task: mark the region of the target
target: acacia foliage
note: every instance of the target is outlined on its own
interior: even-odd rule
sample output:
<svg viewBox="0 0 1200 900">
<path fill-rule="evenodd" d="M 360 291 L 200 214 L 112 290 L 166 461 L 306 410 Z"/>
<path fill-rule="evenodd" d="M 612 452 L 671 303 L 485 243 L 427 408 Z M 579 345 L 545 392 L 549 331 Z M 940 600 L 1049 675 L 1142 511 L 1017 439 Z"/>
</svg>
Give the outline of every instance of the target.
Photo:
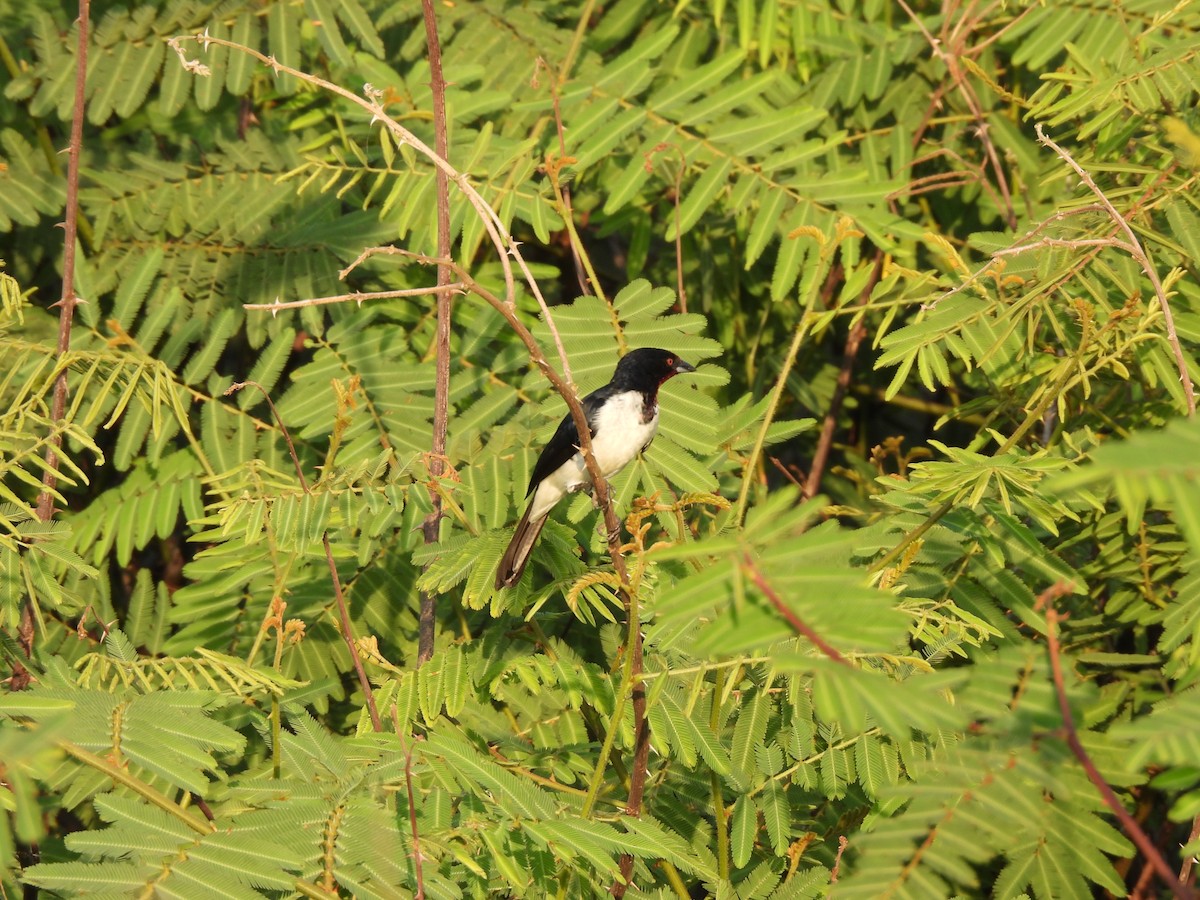
<svg viewBox="0 0 1200 900">
<path fill-rule="evenodd" d="M 666 345 L 702 368 L 664 388 L 662 431 L 649 452 L 615 481 L 618 508 L 631 514 L 628 562 L 642 616 L 652 762 L 642 818 L 623 817 L 634 737 L 632 705 L 621 688 L 625 631 L 590 506 L 581 496 L 548 527 L 522 586 L 496 593 L 492 579 L 536 451 L 564 411 L 497 312 L 472 299 L 455 301 L 448 475 L 430 476 L 434 328 L 426 300 L 375 300 L 264 314 L 241 305 L 431 283 L 426 267 L 385 258 L 337 278 L 364 247 L 387 242 L 425 253 L 436 247 L 433 167 L 346 102 L 223 46 L 184 45 L 211 73 L 188 72 L 164 39 L 207 31 L 349 88 L 380 91 L 391 115 L 431 144 L 429 73 L 419 4 L 365 1 L 112 3 L 97 11 L 88 76 L 78 310 L 69 353 L 56 352 L 52 322 L 64 197 L 58 156 L 72 100 L 71 15 L 22 0 L 2 0 L 6 103 L 0 113 L 4 376 L 0 379 L 0 646 L 12 664 L 20 606 L 31 602 L 38 622 L 33 689 L 0 700 L 0 878 L 57 892 L 408 896 L 417 889 L 412 808 L 427 896 L 601 896 L 631 853 L 636 896 L 810 897 L 837 896 L 1089 896 L 1096 887 L 1123 894 L 1143 868 L 1063 739 L 1038 595 L 1065 582 L 1066 695 L 1088 752 L 1174 864 L 1197 812 L 1200 500 L 1184 395 L 1157 296 L 1094 194 L 1033 133 L 1041 123 L 1133 226 L 1165 288 L 1188 361 L 1198 339 L 1196 137 L 1185 118 L 1200 83 L 1195 10 L 1158 0 L 974 6 L 874 2 L 476 3 L 437 6 L 449 87 L 450 157 L 525 245 L 582 392 L 603 382 L 623 347 Z M 847 402 L 836 407 L 837 463 L 809 503 L 779 473 L 807 467 L 833 399 L 848 332 L 864 331 Z M 374 735 L 337 626 L 321 535 L 329 535 L 386 731 Z M 454 258 L 483 285 L 504 289 L 480 219 L 453 193 Z M 569 183 L 576 227 L 609 298 L 581 297 L 552 173 Z M 33 512 L 47 433 L 64 434 L 59 519 L 39 524 Z M 415 668 L 417 591 L 439 596 L 439 640 L 432 662 Z M 224 393 L 247 378 L 272 394 L 312 485 L 303 491 L 261 392 Z M 451 512 L 433 549 L 417 536 L 434 489 Z M 50 421 L 49 394 L 64 369 L 73 393 L 65 420 Z M 550 333 L 524 290 L 516 302 L 555 363 Z M 687 311 L 674 294 L 676 236 L 681 240 Z M 841 660 L 796 633 L 798 619 Z"/>
</svg>

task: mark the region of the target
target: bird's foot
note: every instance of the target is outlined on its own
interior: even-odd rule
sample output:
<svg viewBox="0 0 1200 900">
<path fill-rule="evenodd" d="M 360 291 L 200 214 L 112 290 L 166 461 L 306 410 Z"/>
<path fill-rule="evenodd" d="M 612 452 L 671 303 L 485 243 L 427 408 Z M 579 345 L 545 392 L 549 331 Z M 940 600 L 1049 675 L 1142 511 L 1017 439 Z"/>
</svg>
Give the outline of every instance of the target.
<svg viewBox="0 0 1200 900">
<path fill-rule="evenodd" d="M 594 509 L 599 509 L 601 505 L 599 495 L 595 487 L 593 486 L 590 493 L 592 503 Z M 606 480 L 605 483 L 608 496 L 612 497 L 613 489 L 612 483 Z"/>
<path fill-rule="evenodd" d="M 609 531 L 603 518 L 601 518 L 598 523 L 596 528 L 597 534 L 601 535 L 607 544 L 611 544 L 619 541 L 621 536 L 621 532 L 619 524 L 615 529 Z"/>
</svg>

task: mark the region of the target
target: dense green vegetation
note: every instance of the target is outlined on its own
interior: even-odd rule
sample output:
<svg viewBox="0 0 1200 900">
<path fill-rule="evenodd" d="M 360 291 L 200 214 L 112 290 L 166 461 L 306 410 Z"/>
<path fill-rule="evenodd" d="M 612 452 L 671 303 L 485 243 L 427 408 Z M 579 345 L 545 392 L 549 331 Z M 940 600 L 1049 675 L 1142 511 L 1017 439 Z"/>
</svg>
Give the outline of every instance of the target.
<svg viewBox="0 0 1200 900">
<path fill-rule="evenodd" d="M 1200 440 L 1190 388 L 1200 330 L 1199 9 L 1162 0 L 977 3 L 814 0 L 435 1 L 445 71 L 453 296 L 446 452 L 434 449 L 438 219 L 434 75 L 418 0 L 187 0 L 97 3 L 91 20 L 70 349 L 58 337 L 78 11 L 65 1 L 0 0 L 0 259 L 0 666 L 12 690 L 0 695 L 0 890 L 71 896 L 603 897 L 1070 897 L 1187 892 L 1200 798 Z M 700 367 L 663 388 L 661 430 L 651 449 L 613 481 L 626 582 L 608 554 L 603 517 L 583 495 L 558 510 L 518 588 L 492 586 L 536 453 L 567 408 L 509 318 L 529 328 L 548 365 L 585 393 L 604 382 L 624 349 L 662 345 Z M 50 436 L 64 438 L 51 521 L 37 511 Z M 418 666 L 421 595 L 435 600 L 432 658 Z M 436 543 L 421 532 L 436 504 L 444 510 Z M 60 417 L 52 397 L 63 372 L 70 391 Z"/>
</svg>

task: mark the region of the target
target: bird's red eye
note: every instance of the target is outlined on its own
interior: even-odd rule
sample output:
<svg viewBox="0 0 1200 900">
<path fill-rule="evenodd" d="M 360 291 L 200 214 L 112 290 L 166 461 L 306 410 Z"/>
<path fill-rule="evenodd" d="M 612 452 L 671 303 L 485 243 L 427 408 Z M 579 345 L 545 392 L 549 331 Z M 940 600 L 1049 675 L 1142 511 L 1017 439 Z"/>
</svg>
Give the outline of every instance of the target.
<svg viewBox="0 0 1200 900">
<path fill-rule="evenodd" d="M 668 366 L 673 366 L 675 363 L 675 359 L 672 357 L 668 357 L 666 362 Z"/>
</svg>

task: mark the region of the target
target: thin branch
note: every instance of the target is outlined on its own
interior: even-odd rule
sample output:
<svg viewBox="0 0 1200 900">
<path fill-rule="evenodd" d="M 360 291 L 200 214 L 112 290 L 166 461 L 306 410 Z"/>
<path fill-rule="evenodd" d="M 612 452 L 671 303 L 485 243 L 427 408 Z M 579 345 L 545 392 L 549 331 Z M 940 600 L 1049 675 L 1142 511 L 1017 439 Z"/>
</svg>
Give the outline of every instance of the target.
<svg viewBox="0 0 1200 900">
<path fill-rule="evenodd" d="M 382 727 L 373 692 L 356 647 L 346 601 L 332 553 L 327 531 L 322 531 L 323 547 L 332 582 L 343 638 L 348 650 L 362 690 L 364 694 L 374 731 L 380 732 Z M 312 495 L 289 432 L 274 404 L 269 393 L 262 385 L 252 381 L 233 383 L 225 392 L 226 397 L 246 387 L 256 387 L 263 395 L 284 438 L 302 489 L 306 495 Z"/>
<path fill-rule="evenodd" d="M 277 300 L 271 303 L 253 303 L 243 304 L 243 308 L 249 310 L 265 310 L 274 313 L 278 311 L 313 306 L 337 304 L 347 302 L 354 302 L 361 306 L 364 301 L 420 296 L 435 294 L 448 290 L 462 290 L 465 286 L 459 282 L 433 287 L 425 287 L 372 292 L 363 292 L 357 291 L 349 293 L 324 297 L 310 298 L 292 301 Z"/>
<path fill-rule="evenodd" d="M 676 174 L 673 197 L 674 213 L 676 261 L 677 277 L 677 288 L 680 312 L 687 315 L 687 298 L 683 270 L 683 252 L 681 226 L 681 203 L 682 181 L 685 164 L 682 150 L 677 149 L 681 158 L 680 168 Z"/>
<path fill-rule="evenodd" d="M 67 185 L 64 236 L 63 282 L 61 298 L 56 304 L 59 308 L 59 325 L 57 350 L 60 357 L 69 352 L 71 327 L 77 299 L 74 288 L 78 223 L 78 194 L 80 161 L 85 104 L 90 0 L 80 0 L 79 6 L 74 105 L 68 153 Z M 45 488 L 38 496 L 37 513 L 40 520 L 47 521 L 53 517 L 58 458 L 57 451 L 61 446 L 62 437 L 60 431 L 52 437 L 45 454 L 46 470 L 43 480 Z M 65 366 L 55 384 L 52 405 L 51 419 L 57 422 L 64 414 L 68 394 L 67 373 Z"/>
<path fill-rule="evenodd" d="M 1035 128 L 1039 141 L 1052 150 L 1075 171 L 1079 178 L 1092 192 L 1116 225 L 1125 235 L 1129 253 L 1140 266 L 1151 282 L 1162 309 L 1169 343 L 1173 352 L 1183 386 L 1189 416 L 1194 416 L 1197 411 L 1193 385 L 1188 371 L 1187 362 L 1176 331 L 1172 310 L 1159 276 L 1143 246 L 1126 218 L 1118 212 L 1109 199 L 1097 185 L 1088 172 L 1064 149 L 1045 134 L 1042 124 L 1038 123 Z"/>
<path fill-rule="evenodd" d="M 687 165 L 686 157 L 681 148 L 674 144 L 664 142 L 658 144 L 647 153 L 644 165 L 647 172 L 652 171 L 652 158 L 654 154 L 670 149 L 675 151 L 679 158 L 679 166 L 674 177 L 673 193 L 676 267 L 679 310 L 682 314 L 687 314 L 687 300 L 683 269 L 683 252 L 681 228 L 681 203 L 682 181 Z"/>
<path fill-rule="evenodd" d="M 649 739 L 645 685 L 641 677 L 643 673 L 643 651 L 637 599 L 637 594 L 621 590 L 627 599 L 626 606 L 628 625 L 626 647 L 634 724 L 634 751 L 628 798 L 624 812 L 626 816 L 640 817 L 648 769 Z M 620 879 L 609 888 L 614 897 L 622 898 L 632 881 L 634 858 L 632 854 L 626 853 L 620 857 Z M 620 728 L 619 720 L 614 719 L 610 724 L 610 731 L 614 732 Z"/>
<path fill-rule="evenodd" d="M 994 251 L 991 258 L 981 267 L 967 276 L 963 282 L 939 295 L 931 301 L 921 305 L 921 309 L 932 310 L 941 302 L 969 287 L 986 275 L 994 273 L 993 265 L 997 259 L 1013 252 L 1010 247 L 998 251 Z M 1066 210 L 1058 210 L 1038 224 L 1024 235 L 1017 243 L 1028 242 L 1043 230 L 1069 217 L 1104 210 L 1102 206 L 1097 203 Z M 1024 249 L 1032 249 L 1042 245 L 1040 241 L 1023 244 Z"/>
<path fill-rule="evenodd" d="M 848 840 L 844 835 L 840 835 L 838 841 L 838 849 L 836 854 L 834 864 L 830 876 L 830 883 L 834 884 L 838 882 L 841 861 L 844 853 L 848 846 Z"/>
<path fill-rule="evenodd" d="M 59 323 L 57 351 L 60 358 L 68 353 L 74 310 L 78 300 L 74 288 L 78 226 L 78 195 L 80 160 L 84 117 L 90 13 L 90 0 L 79 0 L 74 103 L 69 143 L 64 231 L 63 280 L 61 298 L 56 304 L 59 308 Z M 62 429 L 54 428 L 50 436 L 44 459 L 43 489 L 38 496 L 36 513 L 41 522 L 49 521 L 54 515 L 57 480 L 58 452 L 62 443 Z M 16 637 L 27 660 L 32 658 L 36 631 L 35 622 L 34 597 L 30 596 L 23 602 Z M 67 369 L 64 365 L 55 383 L 51 409 L 51 419 L 55 424 L 64 417 L 68 392 Z M 31 679 L 29 671 L 17 661 L 10 684 L 11 690 L 21 690 L 28 686 Z"/>
<path fill-rule="evenodd" d="M 559 77 L 564 77 L 550 70 L 550 66 L 542 57 L 538 57 L 536 64 L 538 68 L 546 68 L 550 73 L 549 85 L 552 101 L 553 114 L 559 146 L 559 160 L 565 162 L 568 156 L 566 147 L 565 134 L 561 113 Z M 582 257 L 573 239 L 570 246 L 577 282 L 583 295 L 588 295 L 592 293 Z M 573 222 L 573 210 L 569 185 L 561 184 L 560 201 L 563 207 L 563 217 L 565 222 Z M 533 86 L 536 87 L 536 72 Z M 551 165 L 548 160 L 548 174 Z M 557 178 L 557 170 L 553 177 Z"/>
<path fill-rule="evenodd" d="M 940 37 L 934 37 L 905 0 L 896 0 L 911 20 L 915 23 L 930 47 L 932 56 L 944 64 L 951 79 L 965 101 L 976 124 L 976 132 L 995 174 L 997 188 L 1002 198 L 1008 227 L 1015 230 L 1017 221 L 1008 184 L 997 152 L 989 134 L 990 127 L 984 111 L 974 90 L 964 75 L 958 58 L 971 52 L 964 48 L 966 34 L 978 23 L 978 18 L 967 27 L 970 11 L 961 16 L 951 32 L 951 18 L 948 14 L 943 20 Z"/>
<path fill-rule="evenodd" d="M 1065 741 L 1102 797 L 1105 803 L 1118 819 L 1124 831 L 1137 847 L 1146 861 L 1177 900 L 1189 900 L 1194 896 L 1192 890 L 1177 878 L 1149 837 L 1126 809 L 1097 768 L 1079 739 L 1066 691 L 1057 626 L 1060 618 L 1054 605 L 1055 600 L 1070 593 L 1074 588 L 1070 585 L 1060 582 L 1048 588 L 1038 596 L 1035 608 L 1043 608 L 1045 612 L 1047 642 L 1054 686 L 1062 718 Z"/>
<path fill-rule="evenodd" d="M 866 333 L 865 319 L 861 318 L 852 324 L 846 342 L 842 363 L 821 432 L 810 470 L 802 492 L 803 497 L 810 499 L 818 493 L 821 481 L 831 450 L 837 423 L 845 398 L 849 390 L 853 366 L 862 340 Z M 865 306 L 881 275 L 884 255 L 882 251 L 877 250 L 872 272 L 858 299 L 858 307 Z"/>
<path fill-rule="evenodd" d="M 807 639 L 832 661 L 848 667 L 853 667 L 852 663 L 839 651 L 826 641 L 793 610 L 782 599 L 755 565 L 750 555 L 746 554 L 743 559 L 742 568 L 781 616 L 800 634 Z"/>
<path fill-rule="evenodd" d="M 1195 853 L 1186 855 L 1183 861 L 1180 869 L 1179 880 L 1184 884 L 1190 887 L 1194 878 L 1193 868 L 1196 862 Z M 1197 815 L 1193 820 L 1191 829 L 1188 840 L 1188 844 L 1194 843 L 1200 836 L 1200 815 Z"/>
<path fill-rule="evenodd" d="M 422 858 L 412 775 L 412 751 L 407 742 L 400 724 L 397 705 L 393 703 L 391 707 L 391 716 L 395 732 L 400 741 L 405 761 L 404 769 L 410 831 L 412 841 L 416 883 L 415 900 L 424 900 L 424 891 Z"/>
<path fill-rule="evenodd" d="M 1134 248 L 1125 242 L 1112 238 L 1064 239 L 1049 237 L 1043 237 L 1032 243 L 1026 244 L 1020 244 L 994 251 L 993 258 L 1016 255 L 1044 247 L 1060 249 L 1086 249 L 1098 247 L 1110 247 L 1123 250 L 1132 254 Z"/>
<path fill-rule="evenodd" d="M 454 288 L 462 285 L 452 284 L 450 267 L 439 263 L 437 279 L 440 290 L 437 296 L 435 401 L 431 456 L 429 470 L 432 481 L 436 482 L 443 474 L 448 426 L 451 300 Z M 446 84 L 443 76 L 441 51 L 433 0 L 421 0 L 430 68 L 436 154 L 448 161 L 448 144 L 445 101 Z M 436 598 L 432 591 L 420 591 L 417 666 L 432 658 L 435 638 Z M 436 197 L 438 257 L 449 258 L 451 251 L 449 186 L 447 172 L 439 167 L 436 172 Z M 438 543 L 443 509 L 441 493 L 431 490 L 431 510 L 422 523 L 423 540 L 427 546 Z M 431 558 L 426 570 L 435 563 Z M 418 899 L 424 894 L 419 887 Z"/>
<path fill-rule="evenodd" d="M 759 427 L 755 442 L 747 461 L 736 507 L 734 522 L 740 525 L 745 516 L 753 474 L 761 457 L 770 425 L 773 421 L 787 386 L 787 380 L 795 363 L 801 345 L 808 332 L 811 322 L 806 310 L 801 316 L 779 373 L 775 387 L 770 397 L 766 412 Z"/>
<path fill-rule="evenodd" d="M 591 292 L 602 299 L 611 308 L 612 304 L 604 292 L 593 264 L 583 245 L 582 239 L 574 223 L 569 195 L 561 180 L 561 170 L 567 162 L 561 158 L 556 160 L 548 157 L 544 168 L 555 195 L 574 256 L 582 266 L 591 287 Z"/>
<path fill-rule="evenodd" d="M 724 880 L 730 880 L 731 854 L 728 814 L 724 798 L 724 780 L 717 770 L 711 768 L 709 781 L 710 795 L 712 799 L 716 834 L 717 875 Z M 724 669 L 717 669 L 714 674 L 711 702 L 709 712 L 709 728 L 714 735 L 720 733 L 721 723 L 721 710 L 727 674 Z"/>
</svg>

